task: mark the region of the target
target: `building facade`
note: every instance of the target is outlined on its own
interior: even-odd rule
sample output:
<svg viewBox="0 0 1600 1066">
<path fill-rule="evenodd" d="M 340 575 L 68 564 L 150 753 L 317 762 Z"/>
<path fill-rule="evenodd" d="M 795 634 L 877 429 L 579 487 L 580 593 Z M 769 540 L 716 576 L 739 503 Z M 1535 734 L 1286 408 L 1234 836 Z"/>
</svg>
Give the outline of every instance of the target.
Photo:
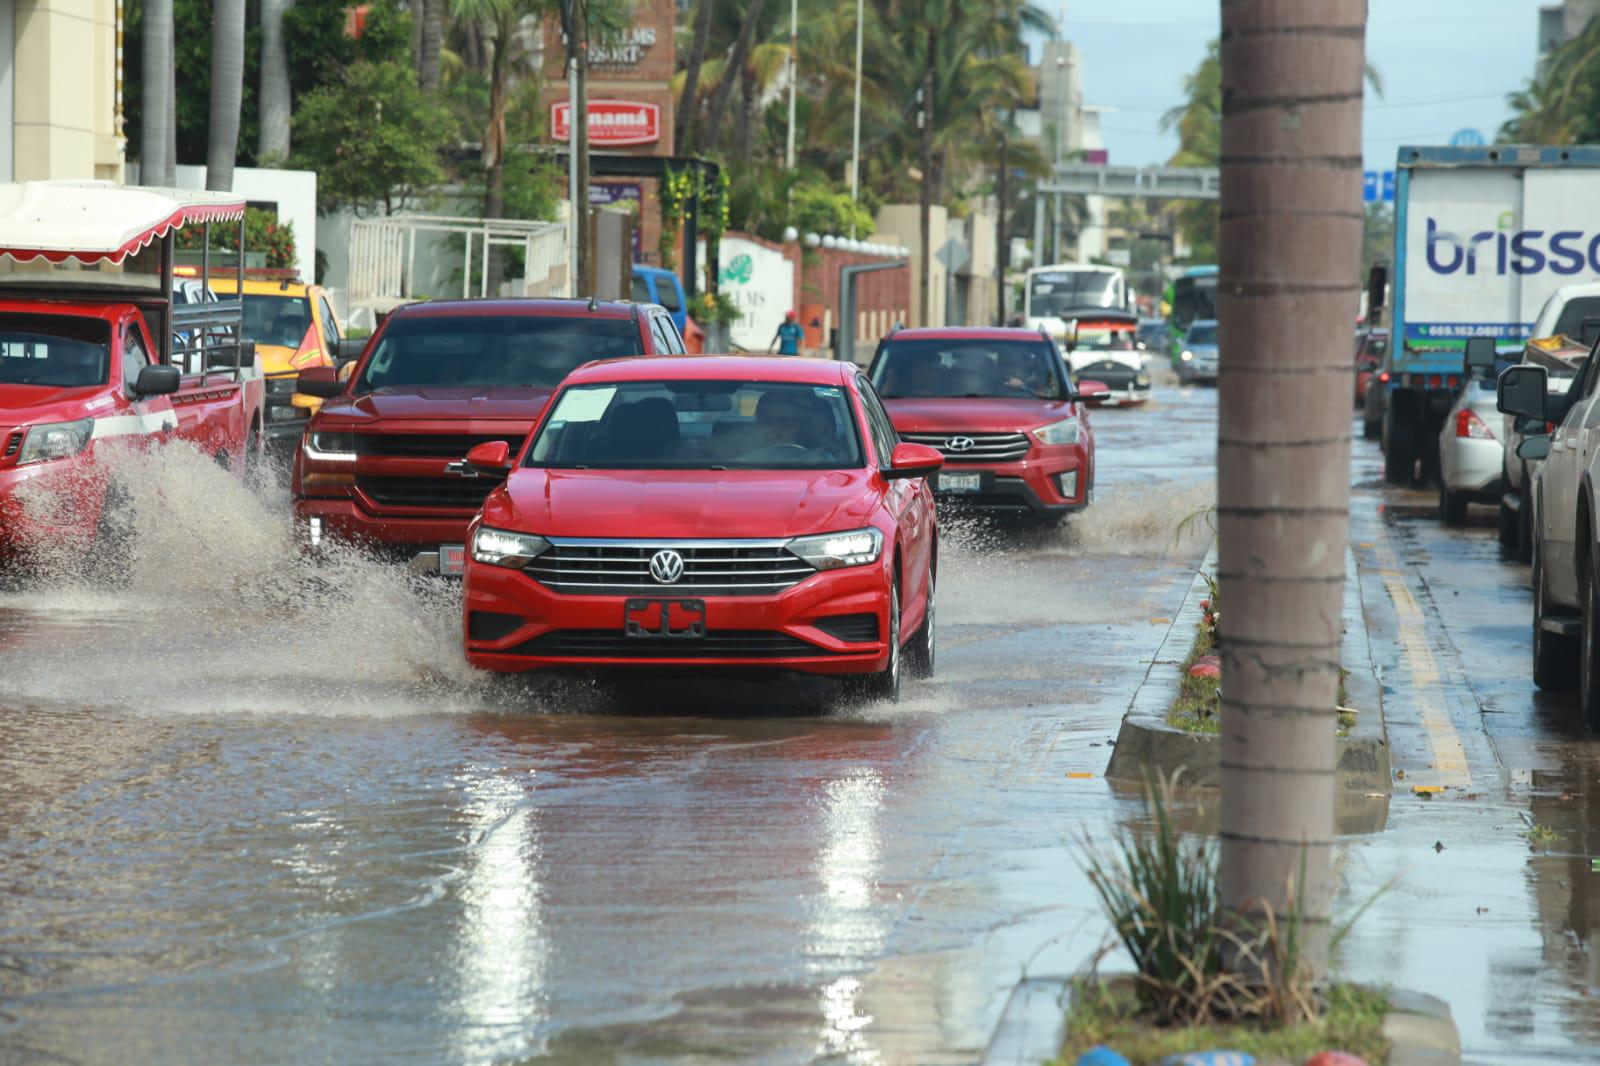
<svg viewBox="0 0 1600 1066">
<path fill-rule="evenodd" d="M 51 179 L 123 179 L 125 141 L 122 132 L 121 97 L 121 6 L 118 0 L 0 0 L 0 181 Z"/>
</svg>

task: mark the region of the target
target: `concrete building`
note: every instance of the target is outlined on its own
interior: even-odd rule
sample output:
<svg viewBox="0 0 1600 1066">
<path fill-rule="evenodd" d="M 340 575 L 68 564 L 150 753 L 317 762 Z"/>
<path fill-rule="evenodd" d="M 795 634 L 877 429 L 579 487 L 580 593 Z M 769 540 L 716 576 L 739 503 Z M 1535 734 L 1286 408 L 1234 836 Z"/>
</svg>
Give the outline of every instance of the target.
<svg viewBox="0 0 1600 1066">
<path fill-rule="evenodd" d="M 117 0 L 0 0 L 0 182 L 45 179 L 123 179 L 125 141 L 121 129 L 121 7 Z"/>
<path fill-rule="evenodd" d="M 1082 56 L 1076 45 L 1069 41 L 1053 40 L 1043 43 L 1039 63 L 1032 68 L 1036 90 L 1034 106 L 1018 110 L 1015 121 L 1021 135 L 1035 141 L 1045 159 L 1053 163 L 1105 159 L 1100 129 L 1101 109 L 1085 104 L 1082 88 Z M 1092 196 L 1077 204 L 1059 197 L 1037 202 L 1034 232 L 1034 262 L 1085 262 L 1102 258 L 1106 250 L 1106 205 L 1103 197 Z"/>
<path fill-rule="evenodd" d="M 1539 11 L 1537 51 L 1540 67 L 1556 48 L 1582 33 L 1592 19 L 1600 14 L 1600 0 L 1564 0 L 1560 3 L 1542 6 Z"/>
</svg>

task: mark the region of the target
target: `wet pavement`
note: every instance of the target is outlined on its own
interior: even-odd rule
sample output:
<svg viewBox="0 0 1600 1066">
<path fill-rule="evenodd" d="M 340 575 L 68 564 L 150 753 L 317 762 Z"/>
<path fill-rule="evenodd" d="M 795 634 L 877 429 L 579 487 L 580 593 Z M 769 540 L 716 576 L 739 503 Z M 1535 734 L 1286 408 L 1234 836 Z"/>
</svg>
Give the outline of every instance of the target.
<svg viewBox="0 0 1600 1066">
<path fill-rule="evenodd" d="M 115 596 L 69 585 L 0 595 L 0 1061 L 747 1061 L 974 1062 L 1020 975 L 1077 970 L 1106 934 L 1079 867 L 1083 841 L 1140 815 L 1139 802 L 1100 779 L 1124 707 L 1203 553 L 1205 537 L 1174 531 L 1212 497 L 1215 392 L 1163 387 L 1147 409 L 1096 412 L 1100 479 L 1095 506 L 1057 532 L 947 523 L 939 677 L 910 685 L 901 705 L 837 706 L 826 683 L 520 686 L 488 682 L 461 666 L 452 590 L 349 558 L 311 580 L 290 551 L 281 490 L 252 493 L 203 465 L 150 472 L 140 521 L 165 535 Z M 1469 530 L 1442 530 L 1425 495 L 1380 489 L 1376 449 L 1357 442 L 1352 525 L 1376 660 L 1384 673 L 1395 764 L 1405 772 L 1392 801 L 1373 798 L 1342 839 L 1340 909 L 1347 916 L 1387 884 L 1339 951 L 1346 974 L 1438 994 L 1452 1005 L 1472 1062 L 1577 1061 L 1600 1054 L 1593 927 L 1600 914 L 1599 758 L 1569 699 L 1535 696 L 1528 675 L 1527 570 L 1498 560 L 1489 511 Z M 1555 833 L 1543 851 L 1521 835 L 1534 824 Z"/>
</svg>

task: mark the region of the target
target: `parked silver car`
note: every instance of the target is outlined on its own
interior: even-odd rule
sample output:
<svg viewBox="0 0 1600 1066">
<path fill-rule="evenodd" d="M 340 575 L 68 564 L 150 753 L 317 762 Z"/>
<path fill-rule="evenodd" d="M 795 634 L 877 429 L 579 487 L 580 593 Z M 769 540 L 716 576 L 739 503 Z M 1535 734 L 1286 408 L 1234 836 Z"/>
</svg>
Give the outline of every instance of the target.
<svg viewBox="0 0 1600 1066">
<path fill-rule="evenodd" d="M 1447 525 L 1465 525 L 1470 502 L 1497 503 L 1503 493 L 1504 444 L 1493 428 L 1504 424 L 1498 411 L 1495 387 L 1496 348 L 1491 338 L 1475 338 L 1467 341 L 1463 371 L 1464 385 L 1443 424 L 1439 437 L 1440 470 L 1439 517 Z"/>
</svg>

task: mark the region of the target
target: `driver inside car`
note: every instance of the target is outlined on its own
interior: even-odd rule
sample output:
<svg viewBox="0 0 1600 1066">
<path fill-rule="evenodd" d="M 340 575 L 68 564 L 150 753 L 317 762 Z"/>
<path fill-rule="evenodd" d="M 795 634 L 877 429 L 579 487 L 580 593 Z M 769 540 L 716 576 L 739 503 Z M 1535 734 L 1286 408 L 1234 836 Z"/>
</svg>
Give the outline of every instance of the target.
<svg viewBox="0 0 1600 1066">
<path fill-rule="evenodd" d="M 766 392 L 756 405 L 755 422 L 758 436 L 754 448 L 757 455 L 772 459 L 782 459 L 784 455 L 797 456 L 804 452 L 819 457 L 831 451 L 837 435 L 829 431 L 834 427 L 833 417 L 826 406 L 803 392 L 786 390 Z"/>
</svg>

